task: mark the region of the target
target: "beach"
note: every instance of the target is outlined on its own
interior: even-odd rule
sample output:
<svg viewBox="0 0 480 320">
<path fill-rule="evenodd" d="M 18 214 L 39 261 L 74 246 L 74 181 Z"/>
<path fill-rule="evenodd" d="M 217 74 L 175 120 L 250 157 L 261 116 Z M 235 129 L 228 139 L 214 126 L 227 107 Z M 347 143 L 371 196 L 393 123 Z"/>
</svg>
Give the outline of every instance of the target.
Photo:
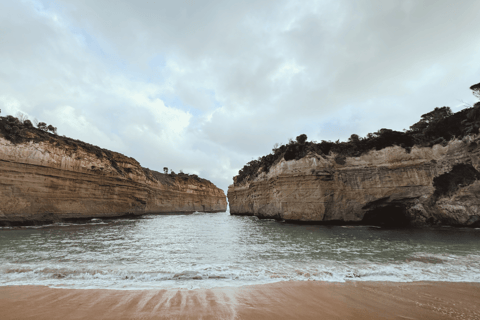
<svg viewBox="0 0 480 320">
<path fill-rule="evenodd" d="M 0 232 L 0 320 L 21 319 L 47 320 L 56 319 L 341 319 L 480 319 L 480 257 L 478 253 L 478 230 L 450 228 L 424 229 L 383 229 L 360 226 L 355 227 L 295 225 L 248 217 L 232 216 L 226 213 L 197 213 L 190 215 L 150 216 L 140 219 L 121 219 L 97 223 L 55 225 L 36 228 L 6 229 Z"/>
<path fill-rule="evenodd" d="M 339 283 L 312 281 L 287 281 L 270 284 L 236 287 L 224 287 L 208 289 L 126 290 L 49 288 L 44 286 L 0 286 L 0 315 L 2 320 L 21 319 L 49 320 L 54 319 L 297 319 L 480 319 L 480 283 L 424 282 L 401 283 L 387 282 L 351 282 Z"/>
</svg>

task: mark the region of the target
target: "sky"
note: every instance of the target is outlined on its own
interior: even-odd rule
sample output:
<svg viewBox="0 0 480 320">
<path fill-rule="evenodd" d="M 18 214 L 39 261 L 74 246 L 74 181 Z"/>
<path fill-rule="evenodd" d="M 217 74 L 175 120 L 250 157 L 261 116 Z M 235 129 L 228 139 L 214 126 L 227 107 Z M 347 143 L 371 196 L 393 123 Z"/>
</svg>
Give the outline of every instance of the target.
<svg viewBox="0 0 480 320">
<path fill-rule="evenodd" d="M 133 157 L 145 167 L 161 172 L 165 166 L 175 171 L 201 175 L 226 191 L 233 178 L 247 162 L 269 153 L 276 142 L 282 144 L 304 132 L 310 141 L 346 139 L 352 134 L 365 135 L 383 128 L 402 131 L 419 120 L 421 115 L 437 107 L 450 106 L 455 113 L 476 101 L 468 87 L 480 81 L 480 1 L 409 1 L 336 0 L 332 1 L 247 0 L 240 1 L 220 0 L 133 1 L 128 0 L 0 0 L 0 103 L 1 115 L 22 113 L 57 127 L 58 133 Z"/>
</svg>

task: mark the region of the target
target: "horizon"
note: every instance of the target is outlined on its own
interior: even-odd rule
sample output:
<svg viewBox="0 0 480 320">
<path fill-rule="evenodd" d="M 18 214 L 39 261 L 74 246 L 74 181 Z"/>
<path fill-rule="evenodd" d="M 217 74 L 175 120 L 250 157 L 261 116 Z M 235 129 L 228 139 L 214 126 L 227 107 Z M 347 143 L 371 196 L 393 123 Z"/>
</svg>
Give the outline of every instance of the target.
<svg viewBox="0 0 480 320">
<path fill-rule="evenodd" d="M 58 127 L 58 133 L 133 157 L 143 166 L 161 172 L 163 167 L 201 176 L 226 192 L 234 177 L 246 163 L 270 152 L 275 143 L 283 144 L 303 133 L 310 140 L 347 140 L 351 134 L 365 135 L 383 128 L 401 131 L 418 121 L 421 115 L 437 107 L 448 106 L 456 113 L 476 101 L 468 87 L 480 81 L 478 22 L 475 14 L 480 8 L 480 2 L 468 1 L 453 4 L 449 1 L 436 2 L 430 5 L 411 1 L 397 1 L 386 3 L 322 1 L 299 5 L 294 1 L 255 1 L 239 4 L 233 1 L 159 2 L 155 3 L 119 1 L 114 6 L 93 1 L 31 1 L 19 2 L 0 1 L 0 84 L 0 107 L 3 115 L 20 113 Z"/>
</svg>

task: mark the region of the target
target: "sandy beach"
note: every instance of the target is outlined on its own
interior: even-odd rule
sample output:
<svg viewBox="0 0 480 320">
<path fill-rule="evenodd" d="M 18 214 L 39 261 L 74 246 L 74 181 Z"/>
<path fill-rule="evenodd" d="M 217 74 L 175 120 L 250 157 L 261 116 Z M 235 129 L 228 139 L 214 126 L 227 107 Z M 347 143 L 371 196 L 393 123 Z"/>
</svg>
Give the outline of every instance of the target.
<svg viewBox="0 0 480 320">
<path fill-rule="evenodd" d="M 38 286 L 14 286 L 0 287 L 0 316 L 1 320 L 24 319 L 48 320 L 55 319 L 480 319 L 480 283 L 417 282 L 413 283 L 369 282 L 328 283 L 322 282 L 296 282 L 290 281 L 264 285 L 190 290 L 135 290 L 61 289 Z"/>
</svg>

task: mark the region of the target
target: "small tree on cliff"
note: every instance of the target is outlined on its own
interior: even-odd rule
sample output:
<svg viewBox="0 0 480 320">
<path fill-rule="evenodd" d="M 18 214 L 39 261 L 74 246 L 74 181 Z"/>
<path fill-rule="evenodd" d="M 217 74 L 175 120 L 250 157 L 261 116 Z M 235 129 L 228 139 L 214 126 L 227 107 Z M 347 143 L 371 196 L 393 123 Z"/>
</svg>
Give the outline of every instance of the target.
<svg viewBox="0 0 480 320">
<path fill-rule="evenodd" d="M 473 91 L 473 95 L 479 99 L 480 99 L 480 83 L 478 83 L 476 84 L 471 86 L 470 89 Z"/>
<path fill-rule="evenodd" d="M 307 138 L 307 135 L 306 134 L 302 134 L 298 136 L 297 135 L 296 140 L 297 142 L 302 145 L 306 142 Z"/>
<path fill-rule="evenodd" d="M 360 137 L 356 134 L 352 134 L 348 140 L 348 142 L 349 142 L 355 145 L 359 143 L 360 141 Z"/>
<path fill-rule="evenodd" d="M 436 107 L 434 110 L 421 116 L 421 120 L 410 127 L 410 131 L 414 133 L 422 133 L 426 135 L 432 134 L 433 132 L 437 130 L 436 125 L 442 120 L 453 115 L 452 110 L 448 107 L 441 107 L 443 108 Z"/>
<path fill-rule="evenodd" d="M 164 174 L 168 174 L 168 167 L 165 167 L 163 168 Z"/>
<path fill-rule="evenodd" d="M 29 119 L 28 118 L 25 114 L 21 112 L 17 112 L 16 117 L 17 115 L 17 118 L 20 122 L 21 123 L 23 124 L 25 120 Z"/>
<path fill-rule="evenodd" d="M 57 133 L 57 128 L 52 126 L 53 125 L 48 125 L 47 130 L 55 134 Z"/>
<path fill-rule="evenodd" d="M 38 129 L 45 131 L 47 131 L 47 124 L 44 122 L 39 122 L 37 125 Z"/>
</svg>

